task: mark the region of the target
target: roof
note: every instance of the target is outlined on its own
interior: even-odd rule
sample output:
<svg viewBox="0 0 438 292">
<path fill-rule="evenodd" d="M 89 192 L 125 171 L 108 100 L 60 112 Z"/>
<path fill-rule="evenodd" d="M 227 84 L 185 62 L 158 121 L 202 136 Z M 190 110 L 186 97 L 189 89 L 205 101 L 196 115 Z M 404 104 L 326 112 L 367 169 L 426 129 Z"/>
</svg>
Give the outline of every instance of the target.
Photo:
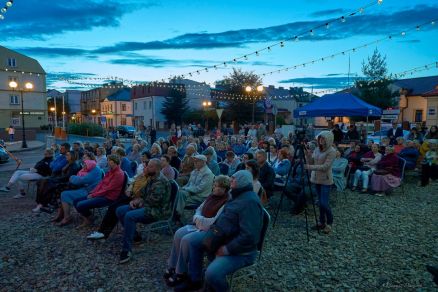
<svg viewBox="0 0 438 292">
<path fill-rule="evenodd" d="M 344 116 L 351 117 L 376 116 L 380 116 L 382 113 L 381 109 L 367 103 L 361 99 L 349 93 L 338 93 L 334 94 L 329 94 L 325 95 L 311 103 L 294 110 L 293 114 L 295 118 L 316 117 L 337 117 Z"/>
<path fill-rule="evenodd" d="M 402 79 L 394 81 L 393 84 L 394 85 L 401 88 L 406 89 L 410 92 L 407 93 L 411 96 L 414 95 L 421 95 L 429 92 L 435 89 L 438 84 L 438 76 L 429 76 L 427 77 L 423 77 L 406 79 Z"/>
<path fill-rule="evenodd" d="M 120 90 L 111 95 L 109 95 L 106 99 L 109 101 L 130 101 L 131 99 L 131 90 L 128 88 L 124 88 Z"/>
<path fill-rule="evenodd" d="M 426 97 L 437 96 L 438 96 L 438 84 L 434 89 L 430 91 L 423 94 L 422 96 Z"/>
<path fill-rule="evenodd" d="M 0 46 L 0 57 L 1 61 L 5 62 L 6 61 L 3 59 L 9 58 L 15 58 L 17 61 L 17 66 L 15 67 L 6 67 L 8 70 L 13 71 L 19 71 L 37 73 L 41 74 L 45 74 L 45 71 L 37 60 L 25 55 L 2 46 Z M 7 64 L 3 64 L 1 65 L 5 65 Z M 3 68 L 3 66 L 0 67 Z"/>
</svg>

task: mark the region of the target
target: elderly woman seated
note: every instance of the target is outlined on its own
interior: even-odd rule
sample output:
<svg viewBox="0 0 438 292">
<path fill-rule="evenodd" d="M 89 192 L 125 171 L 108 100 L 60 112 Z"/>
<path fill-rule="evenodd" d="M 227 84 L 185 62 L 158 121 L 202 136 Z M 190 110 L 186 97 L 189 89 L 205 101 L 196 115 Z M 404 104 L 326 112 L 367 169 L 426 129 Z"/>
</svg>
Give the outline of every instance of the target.
<svg viewBox="0 0 438 292">
<path fill-rule="evenodd" d="M 215 222 L 217 218 L 222 212 L 225 204 L 230 197 L 228 192 L 230 188 L 230 178 L 224 175 L 220 175 L 215 178 L 212 192 L 206 199 L 196 210 L 192 223 L 184 226 L 177 230 L 174 236 L 173 243 L 170 256 L 167 262 L 168 267 L 164 275 L 165 280 L 169 286 L 174 286 L 186 280 L 187 276 L 189 256 L 189 246 L 190 242 L 200 236 L 202 237 L 204 232 L 208 230 L 211 225 Z"/>
<path fill-rule="evenodd" d="M 400 137 L 396 138 L 396 140 L 397 144 L 395 145 L 394 146 L 394 152 L 395 154 L 399 154 L 405 147 L 405 141 L 403 137 Z"/>
<path fill-rule="evenodd" d="M 362 193 L 366 193 L 368 189 L 369 178 L 376 168 L 378 163 L 382 159 L 382 155 L 379 151 L 379 147 L 376 143 L 371 146 L 371 151 L 365 153 L 361 159 L 361 162 L 363 162 L 363 166 L 359 167 L 354 174 L 354 178 L 352 190 L 354 191 L 358 185 L 361 178 L 362 180 Z"/>
<path fill-rule="evenodd" d="M 421 178 L 421 186 L 425 186 L 429 184 L 430 179 L 434 180 L 438 179 L 438 156 L 437 152 L 438 148 L 438 140 L 436 139 L 430 139 L 429 141 L 428 139 L 429 147 L 429 151 L 426 152 L 425 157 L 422 163 Z"/>
<path fill-rule="evenodd" d="M 345 158 L 343 158 L 341 153 L 339 149 L 337 149 L 336 154 L 336 158 L 333 162 L 332 168 L 333 180 L 335 186 L 338 191 L 344 191 L 346 187 L 345 170 L 348 164 L 348 160 Z"/>
<path fill-rule="evenodd" d="M 400 166 L 400 161 L 398 157 L 394 152 L 394 148 L 391 146 L 385 147 L 385 154 L 377 165 L 377 167 L 372 176 L 371 181 L 372 190 L 374 191 L 377 196 L 384 196 L 384 192 L 386 194 L 393 188 L 399 187 L 401 182 L 400 173 L 401 173 Z"/>
</svg>

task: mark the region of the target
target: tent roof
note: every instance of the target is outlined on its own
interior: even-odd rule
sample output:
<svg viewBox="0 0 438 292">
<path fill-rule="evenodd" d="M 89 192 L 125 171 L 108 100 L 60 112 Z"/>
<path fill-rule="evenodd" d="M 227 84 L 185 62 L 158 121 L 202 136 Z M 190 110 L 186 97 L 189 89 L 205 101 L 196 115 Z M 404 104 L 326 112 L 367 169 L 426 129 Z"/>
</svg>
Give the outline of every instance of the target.
<svg viewBox="0 0 438 292">
<path fill-rule="evenodd" d="M 350 93 L 337 93 L 333 94 L 329 94 L 325 95 L 311 103 L 294 110 L 294 118 L 317 117 L 327 117 L 350 116 L 381 116 L 383 111 L 379 108 L 369 104 Z"/>
</svg>

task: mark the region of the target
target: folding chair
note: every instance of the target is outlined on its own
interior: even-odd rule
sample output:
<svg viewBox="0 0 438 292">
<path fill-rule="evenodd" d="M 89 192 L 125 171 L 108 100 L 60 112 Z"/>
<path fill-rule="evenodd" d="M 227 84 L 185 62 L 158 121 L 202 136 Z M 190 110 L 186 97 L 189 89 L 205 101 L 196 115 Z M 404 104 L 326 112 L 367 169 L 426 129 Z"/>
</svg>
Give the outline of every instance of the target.
<svg viewBox="0 0 438 292">
<path fill-rule="evenodd" d="M 401 178 L 400 185 L 402 191 L 402 194 L 405 195 L 404 179 L 405 175 L 406 160 L 404 158 L 398 157 L 399 159 L 399 164 L 401 171 L 400 180 Z"/>
<path fill-rule="evenodd" d="M 229 283 L 230 291 L 232 291 L 234 280 L 237 280 L 245 278 L 256 275 L 257 279 L 257 285 L 260 289 L 262 283 L 261 283 L 259 267 L 264 243 L 265 237 L 270 221 L 270 216 L 267 210 L 263 207 L 263 224 L 261 232 L 259 241 L 257 245 L 258 257 L 254 264 L 244 267 L 229 275 L 228 278 Z"/>
<path fill-rule="evenodd" d="M 146 237 L 146 242 L 149 242 L 150 234 L 152 231 L 163 230 L 168 228 L 170 234 L 173 234 L 173 229 L 172 225 L 174 221 L 175 217 L 176 198 L 179 188 L 179 187 L 175 180 L 170 180 L 171 189 L 170 194 L 169 206 L 167 207 L 171 210 L 171 214 L 169 218 L 165 220 L 162 220 L 158 221 L 145 225 L 147 234 Z"/>
</svg>

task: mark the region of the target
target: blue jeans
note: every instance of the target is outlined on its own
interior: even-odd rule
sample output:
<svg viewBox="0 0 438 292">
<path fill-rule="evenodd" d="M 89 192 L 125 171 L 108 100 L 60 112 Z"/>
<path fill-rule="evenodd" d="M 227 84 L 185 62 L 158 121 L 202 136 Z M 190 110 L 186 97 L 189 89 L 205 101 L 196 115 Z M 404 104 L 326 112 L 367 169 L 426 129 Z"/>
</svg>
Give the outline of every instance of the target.
<svg viewBox="0 0 438 292">
<path fill-rule="evenodd" d="M 170 256 L 168 260 L 168 268 L 174 268 L 178 274 L 182 274 L 187 273 L 188 269 L 188 264 L 190 256 L 189 250 L 190 242 L 193 240 L 192 237 L 195 238 L 200 235 L 195 233 L 201 233 L 192 225 L 187 225 L 180 228 L 175 232 L 171 251 Z"/>
<path fill-rule="evenodd" d="M 86 199 L 80 201 L 75 205 L 76 209 L 82 216 L 87 217 L 91 216 L 92 214 L 90 210 L 96 208 L 100 208 L 105 207 L 110 205 L 113 201 L 108 199 L 104 197 L 94 197 L 96 198 Z"/>
<path fill-rule="evenodd" d="M 84 188 L 80 188 L 82 189 L 72 190 L 67 190 L 62 192 L 61 195 L 61 201 L 70 205 L 74 205 L 74 201 L 80 199 L 82 200 L 86 198 L 88 194 L 88 191 Z"/>
<path fill-rule="evenodd" d="M 213 288 L 215 292 L 224 291 L 228 291 L 228 285 L 227 281 L 226 276 L 238 270 L 243 267 L 253 264 L 256 260 L 257 252 L 253 252 L 247 255 L 234 255 L 220 256 L 215 258 L 210 264 L 207 268 L 205 275 L 205 282 L 207 286 Z"/>
<path fill-rule="evenodd" d="M 327 224 L 330 225 L 333 223 L 333 215 L 331 209 L 329 205 L 329 198 L 331 186 L 330 185 L 326 185 L 316 184 L 316 189 L 318 196 L 319 203 L 320 217 L 319 219 L 321 224 L 325 224 L 327 220 Z"/>
<path fill-rule="evenodd" d="M 116 210 L 116 214 L 120 221 L 124 227 L 124 234 L 122 251 L 132 251 L 132 244 L 134 237 L 136 229 L 136 223 L 140 222 L 147 224 L 156 221 L 151 215 L 146 216 L 145 212 L 145 208 L 131 209 L 129 205 L 125 205 L 117 208 Z"/>
</svg>

